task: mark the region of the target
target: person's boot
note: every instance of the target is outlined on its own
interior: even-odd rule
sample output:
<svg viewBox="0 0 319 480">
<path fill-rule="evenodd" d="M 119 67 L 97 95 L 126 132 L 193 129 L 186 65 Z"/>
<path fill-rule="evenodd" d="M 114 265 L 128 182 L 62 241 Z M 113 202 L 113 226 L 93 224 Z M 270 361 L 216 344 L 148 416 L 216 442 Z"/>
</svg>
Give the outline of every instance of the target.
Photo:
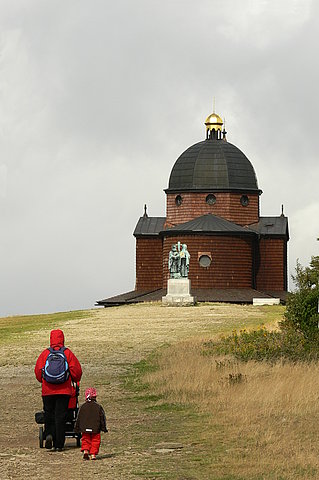
<svg viewBox="0 0 319 480">
<path fill-rule="evenodd" d="M 50 434 L 46 436 L 45 447 L 47 449 L 52 449 L 53 442 L 53 438 L 51 434 Z"/>
</svg>

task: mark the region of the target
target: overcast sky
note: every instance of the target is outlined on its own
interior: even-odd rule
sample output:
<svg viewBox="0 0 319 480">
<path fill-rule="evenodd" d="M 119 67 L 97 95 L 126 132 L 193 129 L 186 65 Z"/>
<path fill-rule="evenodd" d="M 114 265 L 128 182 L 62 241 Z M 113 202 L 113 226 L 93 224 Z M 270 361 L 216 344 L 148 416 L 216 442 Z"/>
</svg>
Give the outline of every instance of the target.
<svg viewBox="0 0 319 480">
<path fill-rule="evenodd" d="M 165 193 L 171 169 L 178 156 L 191 145 L 205 138 L 204 120 L 212 111 L 212 98 L 216 97 L 216 112 L 225 118 L 229 141 L 241 149 L 253 164 L 261 190 L 261 216 L 280 216 L 282 203 L 290 225 L 289 268 L 293 272 L 297 258 L 306 265 L 312 255 L 318 255 L 319 217 L 318 181 L 319 177 L 318 147 L 319 77 L 318 53 L 319 21 L 318 2 L 311 0 L 223 0 L 90 0 L 0 0 L 0 316 L 88 308 L 97 300 L 135 289 L 135 240 L 132 234 L 146 202 L 150 216 L 165 216 Z"/>
</svg>

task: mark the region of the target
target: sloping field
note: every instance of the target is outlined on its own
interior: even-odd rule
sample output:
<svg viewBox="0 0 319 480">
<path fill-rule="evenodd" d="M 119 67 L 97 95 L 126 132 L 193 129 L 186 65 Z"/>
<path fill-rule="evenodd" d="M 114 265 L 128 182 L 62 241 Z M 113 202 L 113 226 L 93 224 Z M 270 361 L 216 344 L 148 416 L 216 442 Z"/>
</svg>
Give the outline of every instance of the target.
<svg viewBox="0 0 319 480">
<path fill-rule="evenodd" d="M 165 347 L 183 341 L 205 339 L 234 329 L 247 328 L 263 324 L 275 325 L 283 313 L 283 307 L 260 307 L 218 304 L 204 304 L 190 308 L 168 308 L 155 303 L 116 307 L 108 309 L 0 319 L 0 380 L 1 398 L 0 421 L 0 479 L 58 478 L 133 479 L 169 479 L 184 480 L 270 478 L 266 476 L 248 476 L 226 473 L 211 474 L 212 449 L 220 453 L 218 422 L 211 422 L 209 411 L 198 411 L 195 406 L 180 405 L 177 399 L 165 402 L 165 397 L 143 387 L 139 378 L 143 370 L 149 375 L 149 363 L 142 361 L 162 352 L 161 363 L 170 350 Z M 75 447 L 75 442 L 68 439 L 64 453 L 54 453 L 38 447 L 38 426 L 34 421 L 34 413 L 42 409 L 41 388 L 34 376 L 33 369 L 37 357 L 49 341 L 49 333 L 52 328 L 62 328 L 65 334 L 66 343 L 78 357 L 83 367 L 80 400 L 82 404 L 84 388 L 93 385 L 98 389 L 98 400 L 104 407 L 107 415 L 109 434 L 103 434 L 99 460 L 95 462 L 83 462 L 80 450 Z M 207 441 L 207 429 L 214 433 L 213 440 Z M 249 448 L 244 453 L 249 459 Z M 234 436 L 232 444 L 237 443 Z"/>
</svg>

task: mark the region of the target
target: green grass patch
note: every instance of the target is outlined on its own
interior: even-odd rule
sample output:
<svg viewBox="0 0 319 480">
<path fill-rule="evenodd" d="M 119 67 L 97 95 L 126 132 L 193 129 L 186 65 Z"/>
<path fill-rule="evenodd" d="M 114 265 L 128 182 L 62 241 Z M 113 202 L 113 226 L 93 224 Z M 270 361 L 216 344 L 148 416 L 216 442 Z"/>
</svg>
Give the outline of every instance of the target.
<svg viewBox="0 0 319 480">
<path fill-rule="evenodd" d="M 62 312 L 50 314 L 33 315 L 17 316 L 0 318 L 0 343 L 10 342 L 12 340 L 17 341 L 17 337 L 27 332 L 38 331 L 44 328 L 49 329 L 60 326 L 67 321 L 81 319 L 88 315 L 88 311 L 72 311 L 68 312 Z"/>
<path fill-rule="evenodd" d="M 151 405 L 146 407 L 146 410 L 157 412 L 181 412 L 187 410 L 188 410 L 188 408 L 181 404 L 175 403 L 158 403 L 160 404 Z"/>
<path fill-rule="evenodd" d="M 134 393 L 138 393 L 147 391 L 149 389 L 149 385 L 142 380 L 143 376 L 154 371 L 158 368 L 156 359 L 157 360 L 159 353 L 160 349 L 153 352 L 147 357 L 131 365 L 129 370 L 122 378 L 123 383 L 125 388 L 130 391 Z M 139 401 L 147 400 L 148 396 L 147 393 L 143 395 L 138 395 Z M 137 397 L 130 397 L 136 400 Z"/>
<path fill-rule="evenodd" d="M 160 401 L 163 397 L 162 395 L 151 394 L 147 394 L 145 395 L 138 395 L 131 397 L 130 397 L 132 401 L 143 402 L 156 402 Z"/>
</svg>

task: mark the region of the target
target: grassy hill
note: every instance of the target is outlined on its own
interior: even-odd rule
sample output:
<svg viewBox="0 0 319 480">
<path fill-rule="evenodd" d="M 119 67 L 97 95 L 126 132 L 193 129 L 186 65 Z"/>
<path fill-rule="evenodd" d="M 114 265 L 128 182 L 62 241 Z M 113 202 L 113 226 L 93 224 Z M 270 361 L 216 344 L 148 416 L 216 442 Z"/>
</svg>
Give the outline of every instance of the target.
<svg viewBox="0 0 319 480">
<path fill-rule="evenodd" d="M 170 308 L 154 303 L 85 311 L 0 319 L 0 377 L 2 397 L 0 431 L 0 477 L 4 479 L 41 478 L 52 474 L 52 469 L 60 475 L 77 478 L 94 475 L 97 479 L 122 479 L 219 480 L 319 478 L 317 436 L 318 386 L 316 365 L 269 364 L 249 362 L 241 363 L 230 358 L 203 355 L 203 343 L 223 333 L 229 333 L 235 329 L 252 328 L 264 325 L 274 329 L 284 310 L 283 306 L 263 307 L 217 304 L 207 304 L 186 308 Z M 81 454 L 72 441 L 68 441 L 66 450 L 61 454 L 38 448 L 38 427 L 34 421 L 34 412 L 42 409 L 40 384 L 34 378 L 33 369 L 37 356 L 48 345 L 50 329 L 59 327 L 65 332 L 66 343 L 81 361 L 84 372 L 81 384 L 81 403 L 85 387 L 95 385 L 98 391 L 98 399 L 106 410 L 110 434 L 103 435 L 99 462 L 83 462 Z"/>
</svg>

